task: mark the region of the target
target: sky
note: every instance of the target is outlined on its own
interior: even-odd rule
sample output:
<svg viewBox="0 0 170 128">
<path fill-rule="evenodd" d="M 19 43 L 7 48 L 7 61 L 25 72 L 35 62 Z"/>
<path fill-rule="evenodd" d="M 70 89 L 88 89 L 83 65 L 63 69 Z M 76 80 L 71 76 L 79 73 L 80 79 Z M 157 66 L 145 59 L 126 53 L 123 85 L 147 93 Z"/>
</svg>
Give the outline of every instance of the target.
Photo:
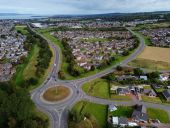
<svg viewBox="0 0 170 128">
<path fill-rule="evenodd" d="M 119 13 L 126 12 L 124 13 L 139 12 L 162 11 L 170 11 L 170 0 L 0 0 L 0 13 L 10 13 L 31 14 L 47 15 L 62 14 L 93 14 L 112 13 Z"/>
</svg>

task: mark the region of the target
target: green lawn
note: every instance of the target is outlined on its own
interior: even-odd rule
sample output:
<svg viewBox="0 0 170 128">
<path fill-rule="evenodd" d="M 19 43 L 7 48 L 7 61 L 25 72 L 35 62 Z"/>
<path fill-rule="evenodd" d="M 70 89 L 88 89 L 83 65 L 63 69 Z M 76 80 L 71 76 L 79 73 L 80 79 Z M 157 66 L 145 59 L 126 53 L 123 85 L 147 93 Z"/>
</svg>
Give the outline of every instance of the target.
<svg viewBox="0 0 170 128">
<path fill-rule="evenodd" d="M 141 96 L 143 101 L 146 102 L 156 103 L 160 103 L 161 105 L 162 102 L 160 98 L 158 97 L 150 97 L 142 95 L 143 96 Z"/>
<path fill-rule="evenodd" d="M 75 111 L 80 114 L 84 114 L 88 113 L 94 116 L 97 124 L 98 124 L 99 128 L 106 128 L 107 124 L 107 111 L 108 107 L 105 105 L 101 105 L 97 104 L 84 101 L 81 101 L 77 103 L 72 109 L 72 111 Z M 74 128 L 79 128 L 77 127 L 71 127 Z M 80 127 L 83 128 L 87 128 L 85 127 Z M 88 127 L 91 128 L 93 127 Z"/>
<path fill-rule="evenodd" d="M 149 118 L 154 119 L 158 119 L 163 123 L 170 123 L 169 117 L 168 113 L 164 110 L 152 108 L 147 108 L 147 113 L 149 117 Z"/>
<path fill-rule="evenodd" d="M 111 94 L 111 96 L 110 96 L 112 100 L 123 101 L 127 101 L 132 100 L 131 97 L 126 95 L 124 97 L 123 95 Z"/>
<path fill-rule="evenodd" d="M 145 44 L 149 46 L 150 45 L 152 45 L 152 42 L 151 42 L 149 37 L 145 36 L 143 36 L 145 40 Z"/>
<path fill-rule="evenodd" d="M 145 85 L 147 86 L 143 86 L 144 89 L 152 89 L 150 85 Z"/>
<path fill-rule="evenodd" d="M 67 71 L 68 67 L 69 64 L 65 61 L 64 56 L 62 56 L 60 57 L 62 62 L 60 65 L 61 65 L 60 68 L 64 73 L 66 77 L 66 80 L 71 80 L 81 78 L 90 76 L 100 72 L 106 69 L 110 68 L 115 65 L 119 63 L 123 60 L 129 57 L 131 55 L 127 56 L 116 56 L 116 60 L 111 63 L 111 65 L 106 67 L 107 68 L 101 69 L 96 69 L 93 71 L 89 71 L 85 73 L 80 75 L 80 76 L 75 77 L 69 74 L 68 69 Z M 64 49 L 64 48 L 60 41 L 55 37 L 50 34 L 50 32 L 54 29 L 50 29 L 46 28 L 48 29 L 38 29 L 37 31 L 42 34 L 48 39 L 52 41 L 50 42 L 52 42 L 60 47 L 61 51 L 61 53 Z M 134 51 L 130 51 L 130 54 L 131 54 L 135 51 L 133 50 Z"/>
<path fill-rule="evenodd" d="M 82 88 L 87 94 L 93 96 L 103 98 L 107 98 L 105 99 L 109 98 L 109 85 L 107 81 L 103 79 L 95 79 L 95 80 L 85 83 Z"/>
<path fill-rule="evenodd" d="M 117 110 L 109 113 L 109 116 L 124 117 L 130 118 L 133 112 L 133 108 L 130 106 L 119 106 L 117 107 L 118 109 Z"/>
</svg>

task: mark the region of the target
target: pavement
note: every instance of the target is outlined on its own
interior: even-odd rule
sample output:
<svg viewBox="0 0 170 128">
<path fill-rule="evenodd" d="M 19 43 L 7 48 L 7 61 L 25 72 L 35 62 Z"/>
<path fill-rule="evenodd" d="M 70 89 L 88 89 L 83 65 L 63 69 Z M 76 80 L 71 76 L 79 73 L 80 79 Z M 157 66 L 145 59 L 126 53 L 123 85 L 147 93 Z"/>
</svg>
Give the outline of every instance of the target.
<svg viewBox="0 0 170 128">
<path fill-rule="evenodd" d="M 54 56 L 55 58 L 54 63 L 49 74 L 47 78 L 42 85 L 35 89 L 31 92 L 31 98 L 39 110 L 45 113 L 49 116 L 50 122 L 50 127 L 53 128 L 68 128 L 68 114 L 69 110 L 73 107 L 75 103 L 82 100 L 86 100 L 95 103 L 108 105 L 109 104 L 122 105 L 126 105 L 130 106 L 136 104 L 132 101 L 126 101 L 128 102 L 122 101 L 116 101 L 104 99 L 96 98 L 97 97 L 88 96 L 84 91 L 83 93 L 82 86 L 83 84 L 94 79 L 99 78 L 114 71 L 116 66 L 121 65 L 128 65 L 126 64 L 136 58 L 136 56 L 142 52 L 145 47 L 144 39 L 139 35 L 131 31 L 130 27 L 128 29 L 137 36 L 140 40 L 140 44 L 133 54 L 131 54 L 128 58 L 124 60 L 120 63 L 114 66 L 94 75 L 88 77 L 75 80 L 66 81 L 60 80 L 58 78 L 58 73 L 60 66 L 60 48 L 56 45 L 55 45 L 49 40 L 39 33 L 35 31 L 28 25 L 33 32 L 34 32 L 46 40 L 54 51 Z M 72 91 L 72 95 L 67 99 L 62 102 L 54 103 L 52 104 L 47 102 L 43 102 L 41 98 L 42 93 L 50 87 L 54 86 L 55 85 L 63 85 L 70 88 Z M 166 110 L 170 113 L 170 107 L 165 105 L 155 104 L 142 102 L 140 103 L 146 105 L 146 107 L 160 108 Z"/>
</svg>

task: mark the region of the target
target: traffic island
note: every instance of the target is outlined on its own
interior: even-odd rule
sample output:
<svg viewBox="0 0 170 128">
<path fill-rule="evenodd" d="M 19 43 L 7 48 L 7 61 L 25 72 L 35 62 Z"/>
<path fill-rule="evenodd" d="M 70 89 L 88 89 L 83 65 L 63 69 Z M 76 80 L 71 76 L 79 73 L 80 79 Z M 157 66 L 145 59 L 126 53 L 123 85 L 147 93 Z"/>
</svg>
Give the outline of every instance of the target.
<svg viewBox="0 0 170 128">
<path fill-rule="evenodd" d="M 56 87 L 52 87 L 48 89 L 44 92 L 42 96 L 44 100 L 46 100 L 48 102 L 57 102 L 62 101 L 69 97 L 69 96 L 71 92 L 69 88 L 64 86 L 54 86 Z"/>
</svg>

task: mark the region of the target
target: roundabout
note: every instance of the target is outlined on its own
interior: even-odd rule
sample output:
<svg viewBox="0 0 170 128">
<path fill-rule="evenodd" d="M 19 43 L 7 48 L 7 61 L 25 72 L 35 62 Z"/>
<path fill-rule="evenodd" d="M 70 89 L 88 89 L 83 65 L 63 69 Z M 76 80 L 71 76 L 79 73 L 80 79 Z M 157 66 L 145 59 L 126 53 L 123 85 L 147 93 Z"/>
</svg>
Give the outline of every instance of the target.
<svg viewBox="0 0 170 128">
<path fill-rule="evenodd" d="M 63 101 L 67 99 L 71 96 L 72 92 L 73 91 L 69 88 L 65 86 L 57 85 L 58 86 L 51 87 L 47 89 L 47 90 L 43 92 L 41 96 L 42 96 L 42 98 L 45 102 L 52 103 L 57 103 Z"/>
</svg>

